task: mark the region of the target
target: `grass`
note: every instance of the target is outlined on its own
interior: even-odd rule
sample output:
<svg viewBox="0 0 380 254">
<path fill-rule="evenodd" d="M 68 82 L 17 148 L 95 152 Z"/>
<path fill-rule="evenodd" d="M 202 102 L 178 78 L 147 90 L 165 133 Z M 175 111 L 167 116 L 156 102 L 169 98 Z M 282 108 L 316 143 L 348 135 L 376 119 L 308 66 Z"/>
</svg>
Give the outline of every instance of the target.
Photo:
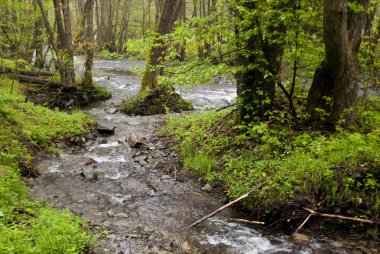
<svg viewBox="0 0 380 254">
<path fill-rule="evenodd" d="M 285 119 L 274 118 L 270 123 L 257 123 L 246 126 L 235 126 L 235 111 L 209 112 L 186 115 L 180 118 L 170 117 L 164 131 L 167 135 L 171 135 L 177 142 L 177 147 L 184 161 L 184 167 L 204 176 L 208 179 L 215 180 L 223 183 L 228 197 L 234 199 L 245 193 L 251 188 L 270 176 L 275 176 L 260 192 L 256 192 L 243 203 L 244 207 L 252 211 L 259 217 L 270 220 L 271 211 L 278 209 L 285 212 L 303 205 L 311 207 L 325 199 L 322 211 L 334 213 L 336 208 L 340 209 L 341 213 L 369 218 L 379 217 L 380 213 L 380 104 L 379 100 L 372 100 L 369 108 L 359 110 L 359 123 L 354 130 L 347 131 L 339 128 L 333 134 L 314 129 L 301 129 L 296 125 Z"/>
<path fill-rule="evenodd" d="M 86 132 L 88 126 L 92 125 L 93 120 L 84 114 L 79 112 L 71 114 L 52 110 L 29 103 L 25 103 L 25 98 L 16 92 L 18 86 L 16 82 L 14 93 L 10 94 L 11 81 L 7 79 L 0 79 L 0 86 L 0 137 L 0 253 L 80 253 L 89 252 L 96 240 L 91 234 L 85 223 L 80 218 L 75 216 L 68 210 L 58 211 L 48 206 L 32 201 L 28 198 L 28 190 L 20 174 L 32 174 L 32 164 L 33 154 L 38 151 L 56 152 L 54 143 L 58 140 L 74 135 L 80 135 Z"/>
</svg>

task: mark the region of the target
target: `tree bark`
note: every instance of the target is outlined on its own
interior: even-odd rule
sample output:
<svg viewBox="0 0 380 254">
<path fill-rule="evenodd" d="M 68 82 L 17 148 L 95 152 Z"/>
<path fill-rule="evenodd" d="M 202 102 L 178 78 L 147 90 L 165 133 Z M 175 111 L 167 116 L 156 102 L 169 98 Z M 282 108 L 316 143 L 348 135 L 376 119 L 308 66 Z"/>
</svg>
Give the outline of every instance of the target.
<svg viewBox="0 0 380 254">
<path fill-rule="evenodd" d="M 85 23 L 86 24 L 84 28 L 85 40 L 85 45 L 86 57 L 84 74 L 82 82 L 83 85 L 87 86 L 91 86 L 93 81 L 92 78 L 92 74 L 94 55 L 95 48 L 94 41 L 94 21 L 93 23 L 94 15 L 94 0 L 87 0 L 85 6 L 85 11 L 84 15 Z"/>
<path fill-rule="evenodd" d="M 344 121 L 343 125 L 348 126 L 353 124 L 356 119 L 356 112 L 358 89 L 358 83 L 357 76 L 358 70 L 355 58 L 358 52 L 361 42 L 361 36 L 367 22 L 367 18 L 366 13 L 350 11 L 347 4 L 347 0 L 325 0 L 323 5 L 324 11 L 324 40 L 326 51 L 326 58 L 317 69 L 314 75 L 313 82 L 308 95 L 307 109 L 311 115 L 313 120 L 320 120 L 320 117 L 315 109 L 318 108 L 325 110 L 330 116 L 326 119 L 328 124 L 336 124 L 342 118 Z M 366 10 L 369 5 L 369 0 L 356 0 L 356 4 L 362 4 Z"/>
<path fill-rule="evenodd" d="M 284 42 L 283 37 L 286 31 L 285 23 L 280 22 L 275 25 L 269 25 L 266 32 L 269 36 L 270 43 L 264 36 L 260 22 L 256 16 L 250 26 L 245 25 L 236 29 L 236 34 L 238 43 L 237 47 L 243 49 L 238 52 L 237 63 L 242 69 L 236 76 L 238 82 L 237 91 L 239 101 L 238 105 L 239 113 L 239 121 L 247 123 L 256 120 L 263 120 L 267 118 L 267 112 L 271 111 L 273 104 L 276 89 L 275 88 L 278 81 L 278 77 L 280 70 L 282 58 L 284 51 Z M 247 3 L 243 1 L 242 5 L 246 8 L 252 11 L 256 8 L 253 2 Z M 245 19 L 244 14 L 238 13 L 238 17 L 241 21 Z M 274 8 L 284 8 L 289 4 L 281 4 Z M 251 32 L 256 29 L 256 33 Z M 247 40 L 248 33 L 250 35 Z"/>
<path fill-rule="evenodd" d="M 145 71 L 142 80 L 142 85 L 141 90 L 153 89 L 157 87 L 157 76 L 162 75 L 162 67 L 159 67 L 164 64 L 164 60 L 166 49 L 165 43 L 161 37 L 172 32 L 175 22 L 178 18 L 180 14 L 182 8 L 183 0 L 165 0 L 163 4 L 162 12 L 160 18 L 157 28 L 158 37 L 154 40 L 152 48 L 150 50 L 149 57 Z"/>
</svg>

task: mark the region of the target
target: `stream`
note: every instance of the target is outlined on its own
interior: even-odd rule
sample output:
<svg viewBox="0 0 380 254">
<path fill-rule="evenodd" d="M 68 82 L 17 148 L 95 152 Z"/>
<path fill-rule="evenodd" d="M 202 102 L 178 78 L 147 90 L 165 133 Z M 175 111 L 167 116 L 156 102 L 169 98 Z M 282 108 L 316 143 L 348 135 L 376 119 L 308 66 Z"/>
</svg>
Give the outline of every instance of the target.
<svg viewBox="0 0 380 254">
<path fill-rule="evenodd" d="M 234 211 L 227 209 L 217 216 L 191 229 L 184 229 L 191 223 L 223 205 L 224 197 L 217 191 L 205 192 L 202 188 L 205 183 L 182 172 L 175 152 L 171 151 L 165 141 L 155 136 L 155 132 L 164 122 L 164 116 L 127 116 L 117 111 L 117 106 L 124 99 L 136 93 L 139 89 L 140 77 L 135 74 L 137 68 L 143 68 L 143 62 L 125 60 L 113 61 L 97 59 L 94 65 L 94 81 L 112 91 L 112 98 L 104 102 L 99 102 L 84 110 L 99 122 L 116 126 L 114 135 L 88 134 L 78 140 L 78 146 L 68 147 L 61 143 L 57 144 L 60 149 L 60 156 L 40 158 L 35 164 L 41 174 L 38 178 L 28 180 L 33 198 L 49 203 L 59 209 L 66 208 L 83 217 L 94 231 L 105 235 L 99 241 L 94 251 L 98 253 L 284 253 L 380 253 L 379 243 L 374 241 L 355 239 L 342 236 L 328 237 L 307 232 L 311 242 L 305 244 L 297 243 L 286 235 L 269 231 L 263 226 L 250 226 L 233 222 L 231 218 L 240 217 Z M 181 95 L 193 102 L 196 110 L 224 106 L 236 97 L 235 87 L 231 82 L 218 78 L 211 84 L 196 87 L 189 90 L 178 88 Z M 130 134 L 136 134 L 144 139 L 144 148 L 131 148 L 127 141 Z M 77 67 L 84 63 L 82 59 L 76 57 Z"/>
</svg>

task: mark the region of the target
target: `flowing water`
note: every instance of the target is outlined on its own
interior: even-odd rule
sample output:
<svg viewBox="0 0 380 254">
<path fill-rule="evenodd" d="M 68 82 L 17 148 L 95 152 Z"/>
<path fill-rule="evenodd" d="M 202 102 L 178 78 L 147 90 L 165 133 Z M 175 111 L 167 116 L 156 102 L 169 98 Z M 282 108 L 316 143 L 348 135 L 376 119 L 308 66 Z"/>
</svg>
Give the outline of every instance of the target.
<svg viewBox="0 0 380 254">
<path fill-rule="evenodd" d="M 177 160 L 177 154 L 170 150 L 166 142 L 155 136 L 155 132 L 164 122 L 164 116 L 127 116 L 115 111 L 118 104 L 124 99 L 136 93 L 139 89 L 140 77 L 134 74 L 138 68 L 142 68 L 142 62 L 122 61 L 110 61 L 97 59 L 94 68 L 94 80 L 112 92 L 113 97 L 107 101 L 98 103 L 85 110 L 100 122 L 115 125 L 115 134 L 106 136 L 90 134 L 78 139 L 78 146 L 70 147 L 60 144 L 61 154 L 57 157 L 41 158 L 36 165 L 41 173 L 40 177 L 29 180 L 33 197 L 50 203 L 59 208 L 67 208 L 84 218 L 95 232 L 107 232 L 97 245 L 94 253 L 380 253 L 378 242 L 353 240 L 340 237 L 333 239 L 322 236 L 313 236 L 308 244 L 298 244 L 286 235 L 269 232 L 262 226 L 252 227 L 229 220 L 237 216 L 232 210 L 228 210 L 192 229 L 185 229 L 188 225 L 219 207 L 223 204 L 223 197 L 216 193 L 202 191 L 203 183 L 183 173 Z M 234 84 L 218 78 L 214 83 L 187 90 L 178 87 L 179 92 L 194 103 L 196 109 L 223 106 L 231 102 L 236 95 Z M 142 148 L 132 149 L 126 140 L 130 134 L 138 134 L 146 145 Z M 83 62 L 77 58 L 78 66 Z"/>
</svg>

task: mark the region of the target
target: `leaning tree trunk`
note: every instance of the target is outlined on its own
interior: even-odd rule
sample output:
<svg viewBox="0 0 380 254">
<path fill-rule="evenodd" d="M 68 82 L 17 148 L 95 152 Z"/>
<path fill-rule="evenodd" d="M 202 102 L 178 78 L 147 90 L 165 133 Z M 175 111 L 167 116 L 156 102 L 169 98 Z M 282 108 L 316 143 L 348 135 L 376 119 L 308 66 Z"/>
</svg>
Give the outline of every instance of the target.
<svg viewBox="0 0 380 254">
<path fill-rule="evenodd" d="M 341 119 L 345 120 L 344 125 L 348 126 L 355 122 L 358 90 L 357 67 L 355 56 L 358 52 L 360 47 L 362 31 L 367 26 L 368 18 L 365 11 L 359 12 L 350 11 L 347 4 L 347 0 L 324 0 L 324 40 L 326 51 L 326 58 L 317 69 L 314 75 L 313 82 L 308 95 L 307 109 L 315 121 L 320 117 L 315 109 L 317 108 L 325 110 L 330 116 L 327 120 L 330 124 L 335 124 Z M 369 0 L 356 0 L 356 3 L 363 5 L 366 11 L 369 5 Z"/>
<path fill-rule="evenodd" d="M 157 29 L 158 36 L 154 41 L 152 46 L 150 50 L 149 57 L 145 71 L 142 80 L 142 85 L 141 90 L 153 89 L 157 87 L 157 76 L 162 74 L 162 66 L 164 62 L 165 53 L 167 48 L 164 40 L 160 37 L 172 32 L 175 22 L 178 18 L 184 2 L 183 0 L 165 0 L 163 4 L 162 10 L 158 24 Z"/>
</svg>

